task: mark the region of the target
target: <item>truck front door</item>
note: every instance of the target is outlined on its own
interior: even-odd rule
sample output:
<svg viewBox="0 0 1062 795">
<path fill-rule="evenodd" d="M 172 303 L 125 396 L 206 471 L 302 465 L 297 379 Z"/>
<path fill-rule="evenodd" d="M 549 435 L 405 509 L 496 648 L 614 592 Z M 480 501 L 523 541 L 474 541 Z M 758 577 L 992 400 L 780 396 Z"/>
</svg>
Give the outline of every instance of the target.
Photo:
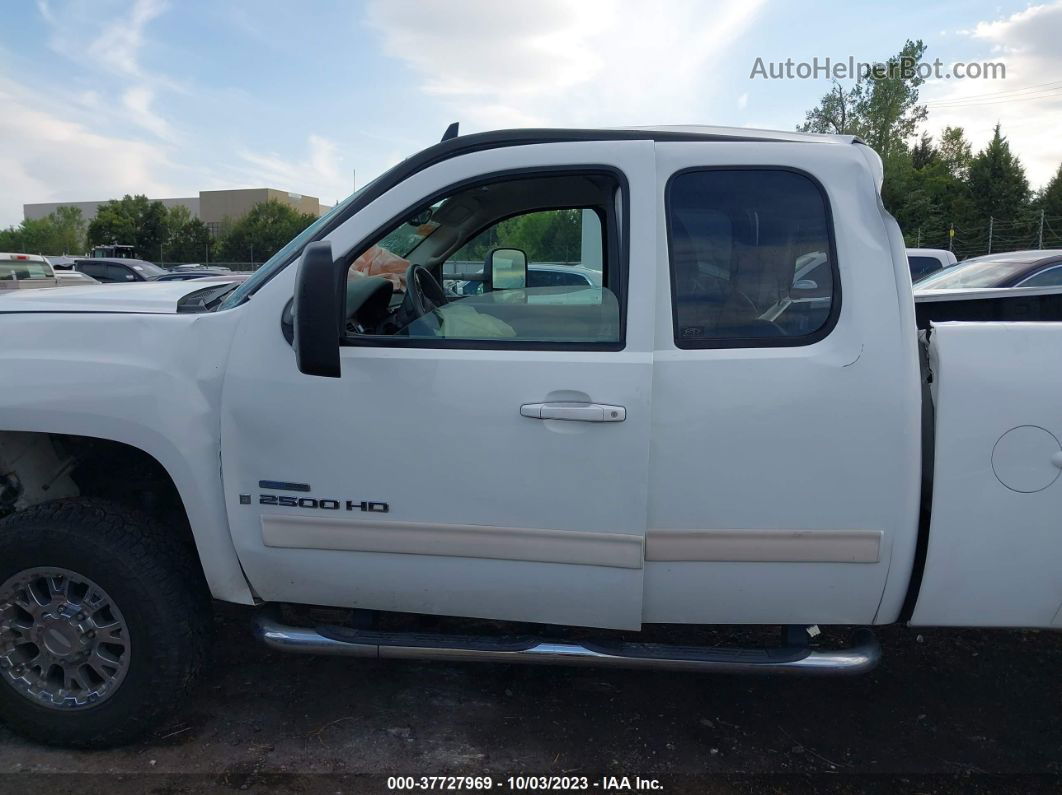
<svg viewBox="0 0 1062 795">
<path fill-rule="evenodd" d="M 649 444 L 654 223 L 652 142 L 539 144 L 472 153 L 431 166 L 385 193 L 328 235 L 339 269 L 348 269 L 348 321 L 341 350 L 342 378 L 332 379 L 301 375 L 281 323 L 296 278 L 294 265 L 264 285 L 244 307 L 227 374 L 222 421 L 222 465 L 230 522 L 242 565 L 256 591 L 266 600 L 619 628 L 640 626 Z M 530 287 L 525 274 L 540 264 L 593 275 L 568 286 Z M 412 300 L 405 277 L 410 265 L 423 265 Z M 492 256 L 509 270 L 491 280 Z"/>
</svg>

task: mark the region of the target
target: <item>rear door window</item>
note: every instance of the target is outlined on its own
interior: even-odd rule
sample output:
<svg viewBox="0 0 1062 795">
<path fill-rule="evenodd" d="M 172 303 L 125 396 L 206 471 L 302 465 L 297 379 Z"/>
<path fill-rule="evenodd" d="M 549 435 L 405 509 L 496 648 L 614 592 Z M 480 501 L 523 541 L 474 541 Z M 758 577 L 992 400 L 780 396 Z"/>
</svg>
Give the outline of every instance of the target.
<svg viewBox="0 0 1062 795">
<path fill-rule="evenodd" d="M 76 267 L 80 272 L 84 273 L 102 282 L 109 282 L 113 280 L 107 276 L 107 267 L 105 263 L 83 262 L 79 262 Z"/>
<path fill-rule="evenodd" d="M 821 185 L 805 174 L 783 169 L 726 168 L 683 171 L 671 178 L 667 190 L 667 216 L 675 345 L 681 348 L 752 347 L 808 344 L 824 337 L 836 321 L 840 305 L 840 287 L 827 200 Z"/>
<path fill-rule="evenodd" d="M 137 280 L 132 270 L 122 265 L 108 264 L 104 266 L 108 281 L 115 282 L 124 282 Z"/>
</svg>

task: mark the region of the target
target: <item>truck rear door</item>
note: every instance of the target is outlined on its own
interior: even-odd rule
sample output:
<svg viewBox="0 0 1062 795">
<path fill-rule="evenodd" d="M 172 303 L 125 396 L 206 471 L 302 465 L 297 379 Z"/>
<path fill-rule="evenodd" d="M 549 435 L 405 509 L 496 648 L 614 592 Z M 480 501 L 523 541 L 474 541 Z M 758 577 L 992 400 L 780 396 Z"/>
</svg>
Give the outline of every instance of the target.
<svg viewBox="0 0 1062 795">
<path fill-rule="evenodd" d="M 919 478 L 919 375 L 910 295 L 897 287 L 908 282 L 906 258 L 890 250 L 872 176 L 856 145 L 758 142 L 754 143 L 658 143 L 658 190 L 665 211 L 661 214 L 645 599 L 645 620 L 715 623 L 859 623 L 893 619 L 900 608 L 915 547 Z"/>
</svg>

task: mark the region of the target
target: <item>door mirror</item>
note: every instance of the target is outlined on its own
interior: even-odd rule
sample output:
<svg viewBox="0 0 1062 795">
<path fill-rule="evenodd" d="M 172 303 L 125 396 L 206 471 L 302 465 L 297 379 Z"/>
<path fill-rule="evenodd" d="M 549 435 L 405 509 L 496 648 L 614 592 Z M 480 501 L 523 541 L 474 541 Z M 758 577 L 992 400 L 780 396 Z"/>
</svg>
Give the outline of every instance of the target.
<svg viewBox="0 0 1062 795">
<path fill-rule="evenodd" d="M 504 289 L 525 288 L 527 283 L 527 256 L 523 250 L 512 248 L 499 248 L 491 251 L 488 255 L 485 270 L 490 290 Z"/>
<path fill-rule="evenodd" d="M 340 376 L 339 337 L 341 308 L 339 300 L 339 274 L 345 276 L 335 267 L 330 242 L 314 242 L 305 247 L 297 272 L 292 309 L 294 331 L 293 344 L 298 368 L 304 374 L 335 378 Z"/>
</svg>

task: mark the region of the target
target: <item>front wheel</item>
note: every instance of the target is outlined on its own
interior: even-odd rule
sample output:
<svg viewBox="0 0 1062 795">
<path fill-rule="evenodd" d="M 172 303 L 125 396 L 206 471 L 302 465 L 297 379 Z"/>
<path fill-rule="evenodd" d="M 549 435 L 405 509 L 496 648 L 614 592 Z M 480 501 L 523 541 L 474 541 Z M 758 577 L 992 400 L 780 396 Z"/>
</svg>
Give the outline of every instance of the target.
<svg viewBox="0 0 1062 795">
<path fill-rule="evenodd" d="M 102 501 L 81 498 L 38 505 L 0 521 L 0 718 L 17 732 L 40 742 L 73 747 L 100 748 L 129 742 L 155 727 L 179 701 L 193 681 L 203 659 L 210 620 L 210 602 L 195 556 L 173 533 L 141 513 Z"/>
</svg>

